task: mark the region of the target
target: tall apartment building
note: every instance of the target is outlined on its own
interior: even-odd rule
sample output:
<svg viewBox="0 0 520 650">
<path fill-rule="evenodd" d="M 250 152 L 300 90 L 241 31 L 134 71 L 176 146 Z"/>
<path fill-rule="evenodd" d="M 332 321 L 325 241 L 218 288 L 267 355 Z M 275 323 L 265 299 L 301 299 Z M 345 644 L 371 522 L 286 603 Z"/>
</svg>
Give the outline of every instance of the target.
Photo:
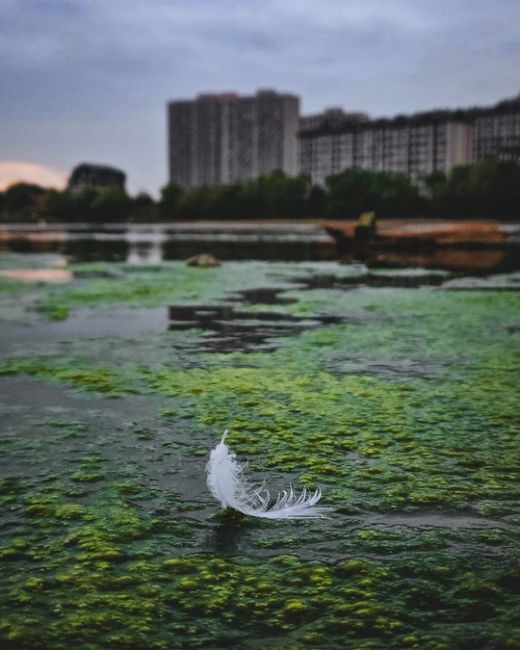
<svg viewBox="0 0 520 650">
<path fill-rule="evenodd" d="M 502 102 L 491 108 L 434 111 L 387 119 L 370 120 L 367 115 L 346 113 L 338 109 L 328 110 L 321 114 L 301 118 L 298 137 L 300 171 L 310 175 L 314 183 L 323 184 L 328 175 L 337 173 L 346 168 L 354 168 L 376 171 L 400 172 L 414 179 L 436 172 L 448 172 L 453 166 L 471 163 L 488 155 L 497 155 L 503 157 L 520 157 L 520 101 L 520 97 Z"/>
<path fill-rule="evenodd" d="M 399 117 L 392 119 L 353 121 L 346 113 L 344 121 L 331 124 L 325 119 L 320 127 L 310 130 L 305 128 L 305 121 L 299 133 L 299 155 L 301 172 L 309 174 L 315 183 L 323 184 L 328 175 L 337 173 L 346 168 L 356 168 L 371 171 L 401 172 L 413 179 L 438 171 L 445 171 L 458 164 L 464 164 L 472 160 L 472 125 L 452 117 L 448 118 L 431 113 L 408 117 Z"/>
<path fill-rule="evenodd" d="M 297 133 L 299 125 L 299 97 L 287 94 L 280 94 L 271 90 L 260 90 L 253 96 L 241 97 L 235 94 L 202 94 L 194 100 L 173 101 L 168 104 L 168 145 L 170 182 L 176 182 L 185 188 L 226 183 L 252 178 L 277 170 L 293 175 L 298 171 L 297 148 Z"/>
<path fill-rule="evenodd" d="M 520 94 L 517 97 L 500 102 L 490 109 L 475 110 L 474 127 L 475 139 L 474 137 L 475 158 L 479 159 L 485 156 L 492 155 L 504 158 L 520 158 Z"/>
</svg>

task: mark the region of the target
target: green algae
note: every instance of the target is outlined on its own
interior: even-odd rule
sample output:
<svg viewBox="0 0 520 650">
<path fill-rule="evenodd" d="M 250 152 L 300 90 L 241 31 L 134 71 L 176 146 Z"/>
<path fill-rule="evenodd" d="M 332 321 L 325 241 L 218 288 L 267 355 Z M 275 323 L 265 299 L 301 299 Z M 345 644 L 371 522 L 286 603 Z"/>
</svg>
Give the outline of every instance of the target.
<svg viewBox="0 0 520 650">
<path fill-rule="evenodd" d="M 262 369 L 229 367 L 178 373 L 163 370 L 150 379 L 152 386 L 167 395 L 185 397 L 197 395 L 197 417 L 201 425 L 217 430 L 230 429 L 230 444 L 242 455 L 262 457 L 262 467 L 290 472 L 299 471 L 301 484 L 310 486 L 320 483 L 333 485 L 328 497 L 331 502 L 345 502 L 362 507 L 390 509 L 442 505 L 457 509 L 465 508 L 474 501 L 488 498 L 498 492 L 511 498 L 518 497 L 517 485 L 510 481 L 516 475 L 515 462 L 517 439 L 505 430 L 502 435 L 491 415 L 482 412 L 481 391 L 472 384 L 433 387 L 424 381 L 388 384 L 375 378 L 355 376 L 337 377 L 320 373 L 301 381 L 297 361 L 293 369 L 271 370 L 267 375 Z M 475 430 L 474 414 L 478 409 L 482 428 L 495 431 L 492 443 Z M 499 467 L 490 465 L 489 453 L 491 444 Z M 460 405 L 472 406 L 471 416 L 465 418 Z M 503 415 L 513 406 L 508 396 L 504 401 Z M 444 468 L 449 465 L 451 478 L 446 478 Z M 464 442 L 449 434 L 458 431 Z M 248 406 L 242 406 L 244 394 L 248 396 Z M 457 420 L 450 421 L 450 414 L 458 412 Z M 423 402 L 426 392 L 431 398 Z"/>
<path fill-rule="evenodd" d="M 68 308 L 58 304 L 49 304 L 47 305 L 42 305 L 38 307 L 38 311 L 52 321 L 62 321 L 66 320 L 69 316 L 70 311 Z"/>
<path fill-rule="evenodd" d="M 88 429 L 87 425 L 79 421 L 59 420 L 51 420 L 42 423 L 42 426 L 48 426 L 54 428 L 59 432 L 60 437 L 67 438 L 83 438 L 88 437 Z"/>
<path fill-rule="evenodd" d="M 515 601 L 514 584 L 504 569 L 500 573 L 482 556 L 478 576 L 467 561 L 437 554 L 418 561 L 407 559 L 389 563 L 368 559 L 348 560 L 325 566 L 315 562 L 304 562 L 291 555 L 279 555 L 265 562 L 198 555 L 183 557 L 153 556 L 144 560 L 137 546 L 124 537 L 125 553 L 114 527 L 119 521 L 115 518 L 108 529 L 99 530 L 99 522 L 79 526 L 52 549 L 54 563 L 38 576 L 8 580 L 8 602 L 23 608 L 16 618 L 8 616 L 1 625 L 7 647 L 64 648 L 78 635 L 94 634 L 98 647 L 138 647 L 141 642 L 152 648 L 189 647 L 212 648 L 232 643 L 233 647 L 246 647 L 250 638 L 269 638 L 274 648 L 279 637 L 297 647 L 345 647 L 346 641 L 354 647 L 385 647 L 450 648 L 450 643 L 443 642 L 441 628 L 449 624 L 451 636 L 462 635 L 469 623 L 488 621 L 472 632 L 472 641 L 483 647 L 502 647 L 513 631 L 507 610 Z M 50 627 L 41 616 L 29 614 L 43 598 L 57 619 Z M 32 558 L 35 571 L 45 558 L 43 554 L 22 544 L 20 550 Z"/>
<path fill-rule="evenodd" d="M 45 293 L 40 302 L 43 309 L 51 310 L 57 307 L 70 309 L 88 306 L 97 306 L 120 304 L 149 307 L 165 304 L 190 304 L 195 299 L 202 302 L 223 299 L 227 293 L 257 287 L 265 283 L 273 284 L 269 266 L 261 263 L 249 263 L 247 276 L 242 273 L 240 264 L 231 262 L 219 269 L 197 269 L 181 263 L 166 263 L 158 267 L 134 267 L 123 264 L 95 264 L 93 271 L 89 271 L 89 265 L 71 265 L 70 269 L 79 275 L 79 282 L 73 285 L 54 287 Z M 290 265 L 277 265 L 281 273 L 290 269 Z M 113 277 L 104 278 L 95 277 L 102 273 Z M 278 282 L 282 286 L 287 286 L 283 278 Z"/>
<path fill-rule="evenodd" d="M 120 368 L 116 371 L 108 367 L 80 368 L 75 361 L 71 360 L 66 363 L 62 359 L 57 363 L 46 359 L 37 358 L 33 359 L 7 361 L 0 365 L 0 376 L 7 375 L 27 375 L 50 380 L 54 382 L 64 383 L 76 388 L 103 393 L 110 396 L 116 397 L 124 393 L 135 392 L 133 388 L 124 381 L 124 375 Z"/>
<path fill-rule="evenodd" d="M 273 353 L 198 354 L 182 365 L 163 345 L 179 340 L 169 334 L 140 342 L 146 353 L 136 358 L 136 342 L 83 342 L 65 355 L 63 345 L 42 351 L 36 342 L 1 364 L 1 382 L 23 377 L 77 391 L 86 407 L 18 421 L 14 411 L 0 440 L 13 465 L 0 483 L 0 505 L 7 524 L 0 538 L 0 638 L 5 648 L 181 648 L 185 647 L 288 648 L 412 648 L 429 650 L 518 648 L 518 570 L 513 560 L 518 548 L 518 332 L 508 329 L 518 321 L 518 294 L 495 292 L 447 292 L 429 289 L 290 290 L 297 303 L 275 306 L 278 313 L 299 313 L 311 318 L 318 312 L 341 317 L 344 322 L 285 337 Z M 68 287 L 36 288 L 38 303 L 68 308 L 115 304 L 215 303 L 248 286 L 284 286 L 308 272 L 302 265 L 252 265 L 251 279 L 225 266 L 205 274 L 176 265 L 133 271 L 122 265 L 83 265 L 78 282 Z M 324 522 L 260 522 L 219 511 L 204 487 L 204 458 L 226 428 L 230 429 L 228 441 L 252 474 L 275 488 L 323 486 L 324 502 L 335 510 Z M 105 402 L 88 402 L 88 398 L 118 396 L 121 416 L 108 418 Z M 149 400 L 149 414 L 127 413 L 134 399 Z M 193 341 L 205 333 L 195 329 L 185 333 Z M 112 277 L 88 277 L 89 269 Z"/>
</svg>

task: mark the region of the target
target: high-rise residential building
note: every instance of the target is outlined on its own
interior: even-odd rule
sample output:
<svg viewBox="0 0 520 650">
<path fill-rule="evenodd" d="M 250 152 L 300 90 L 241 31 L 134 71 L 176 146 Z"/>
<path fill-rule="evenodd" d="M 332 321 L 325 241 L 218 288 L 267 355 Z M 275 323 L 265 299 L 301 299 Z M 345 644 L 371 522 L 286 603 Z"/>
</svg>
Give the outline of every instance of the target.
<svg viewBox="0 0 520 650">
<path fill-rule="evenodd" d="M 239 96 L 235 94 L 201 94 L 194 100 L 171 101 L 168 105 L 168 145 L 170 182 L 175 182 L 186 188 L 225 183 L 257 177 L 279 169 L 290 175 L 296 174 L 298 170 L 296 134 L 299 126 L 299 98 L 293 95 L 281 94 L 271 90 L 260 90 L 253 96 Z"/>
<path fill-rule="evenodd" d="M 226 183 L 257 177 L 278 169 L 292 175 L 299 173 L 309 174 L 314 183 L 323 184 L 327 176 L 351 167 L 372 171 L 400 172 L 415 180 L 435 172 L 446 172 L 456 165 L 466 164 L 490 155 L 506 158 L 520 158 L 520 96 L 500 102 L 493 107 L 450 110 L 439 110 L 374 120 L 364 113 L 348 113 L 339 108 L 329 109 L 322 113 L 299 118 L 299 97 L 262 89 L 253 96 L 239 96 L 235 94 L 202 94 L 194 100 L 173 101 L 168 104 L 168 122 L 169 178 L 186 188 Z"/>
<path fill-rule="evenodd" d="M 379 120 L 359 119 L 354 120 L 345 112 L 343 121 L 330 122 L 326 112 L 321 126 L 309 130 L 305 128 L 305 120 L 299 134 L 300 171 L 310 175 L 314 183 L 323 184 L 327 176 L 351 167 L 371 171 L 400 172 L 414 179 L 439 171 L 446 171 L 455 165 L 470 162 L 472 158 L 472 125 L 462 120 L 433 113 Z"/>
<path fill-rule="evenodd" d="M 520 94 L 517 97 L 499 102 L 493 107 L 489 109 L 480 109 L 475 110 L 474 129 L 474 143 L 475 155 L 477 159 L 490 155 L 506 158 L 520 158 Z"/>
<path fill-rule="evenodd" d="M 520 157 L 520 97 L 502 102 L 493 107 L 462 110 L 440 110 L 386 119 L 370 120 L 366 114 L 344 112 L 340 109 L 330 109 L 321 114 L 301 118 L 298 136 L 300 172 L 310 175 L 314 183 L 323 184 L 327 176 L 349 168 L 355 168 L 376 171 L 400 172 L 415 180 L 435 172 L 448 172 L 453 166 L 471 163 L 488 155 L 493 155 L 505 158 Z"/>
</svg>

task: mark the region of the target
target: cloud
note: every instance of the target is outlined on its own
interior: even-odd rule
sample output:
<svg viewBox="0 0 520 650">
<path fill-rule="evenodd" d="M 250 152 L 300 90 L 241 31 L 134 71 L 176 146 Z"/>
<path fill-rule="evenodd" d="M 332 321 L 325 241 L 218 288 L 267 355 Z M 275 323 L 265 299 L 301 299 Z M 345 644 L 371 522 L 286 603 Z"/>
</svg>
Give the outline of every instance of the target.
<svg viewBox="0 0 520 650">
<path fill-rule="evenodd" d="M 488 105 L 519 92 L 520 51 L 517 32 L 520 21 L 519 0 L 452 0 L 439 10 L 439 0 L 266 0 L 131 0 L 3 0 L 3 17 L 0 26 L 0 75 L 2 82 L 0 121 L 3 129 L 2 156 L 11 160 L 42 161 L 58 169 L 68 169 L 84 159 L 111 163 L 128 171 L 130 191 L 145 187 L 154 192 L 166 175 L 166 139 L 165 108 L 166 100 L 192 97 L 200 93 L 233 90 L 247 95 L 264 86 L 301 95 L 303 113 L 320 111 L 330 104 L 382 116 L 440 107 Z"/>
<path fill-rule="evenodd" d="M 51 188 L 63 189 L 66 183 L 66 175 L 45 166 L 26 162 L 15 162 L 5 161 L 0 163 L 0 190 L 4 190 L 11 185 L 18 182 L 22 182 L 33 183 L 47 188 Z"/>
</svg>

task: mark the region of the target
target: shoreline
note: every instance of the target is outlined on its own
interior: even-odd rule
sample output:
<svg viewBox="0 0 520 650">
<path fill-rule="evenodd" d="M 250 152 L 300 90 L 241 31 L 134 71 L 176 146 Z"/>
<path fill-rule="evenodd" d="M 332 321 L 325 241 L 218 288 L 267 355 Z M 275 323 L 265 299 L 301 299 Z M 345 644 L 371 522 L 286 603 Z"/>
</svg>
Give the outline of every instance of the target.
<svg viewBox="0 0 520 650">
<path fill-rule="evenodd" d="M 105 230 L 109 229 L 126 230 L 184 231 L 195 230 L 249 230 L 253 231 L 258 229 L 271 230 L 299 230 L 306 231 L 325 227 L 325 225 L 332 222 L 349 226 L 357 223 L 357 219 L 277 219 L 206 220 L 155 222 L 142 222 L 120 221 L 99 223 L 93 222 L 30 222 L 12 221 L 0 222 L 0 231 L 12 230 L 23 231 L 50 231 L 63 229 L 71 231 L 90 230 Z M 382 232 L 402 227 L 417 228 L 437 226 L 438 227 L 454 225 L 463 226 L 477 223 L 495 225 L 501 228 L 520 228 L 520 220 L 487 219 L 439 218 L 392 218 L 377 220 L 378 230 Z"/>
</svg>

